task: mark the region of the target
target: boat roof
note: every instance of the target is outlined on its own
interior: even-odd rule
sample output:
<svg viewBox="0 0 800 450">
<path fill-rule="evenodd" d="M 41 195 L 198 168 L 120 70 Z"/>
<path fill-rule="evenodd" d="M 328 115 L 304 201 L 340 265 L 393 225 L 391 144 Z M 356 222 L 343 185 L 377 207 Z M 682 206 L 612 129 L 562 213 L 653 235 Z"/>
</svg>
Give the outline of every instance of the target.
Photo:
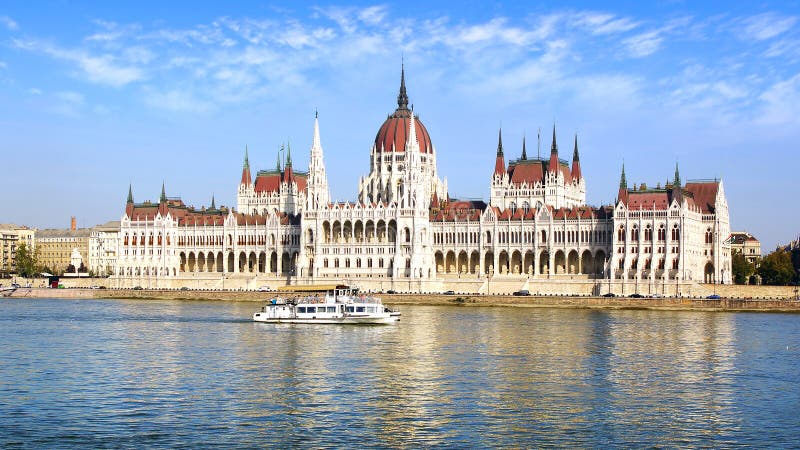
<svg viewBox="0 0 800 450">
<path fill-rule="evenodd" d="M 289 285 L 278 287 L 277 290 L 281 292 L 325 292 L 332 291 L 338 289 L 349 289 L 350 287 L 346 285 L 336 284 L 331 284 L 327 285 Z"/>
</svg>

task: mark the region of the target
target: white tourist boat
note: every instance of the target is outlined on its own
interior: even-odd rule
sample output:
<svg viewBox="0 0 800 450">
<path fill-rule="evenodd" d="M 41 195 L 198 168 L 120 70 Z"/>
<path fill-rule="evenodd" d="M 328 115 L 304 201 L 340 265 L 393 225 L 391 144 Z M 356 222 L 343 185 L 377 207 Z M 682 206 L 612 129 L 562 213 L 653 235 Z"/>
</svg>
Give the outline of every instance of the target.
<svg viewBox="0 0 800 450">
<path fill-rule="evenodd" d="M 365 294 L 359 294 L 357 289 L 338 286 L 327 291 L 299 297 L 292 298 L 274 297 L 258 312 L 253 314 L 253 320 L 257 322 L 280 323 L 354 324 L 391 324 L 399 321 L 400 313 L 392 310 L 383 305 L 380 298 Z"/>
</svg>

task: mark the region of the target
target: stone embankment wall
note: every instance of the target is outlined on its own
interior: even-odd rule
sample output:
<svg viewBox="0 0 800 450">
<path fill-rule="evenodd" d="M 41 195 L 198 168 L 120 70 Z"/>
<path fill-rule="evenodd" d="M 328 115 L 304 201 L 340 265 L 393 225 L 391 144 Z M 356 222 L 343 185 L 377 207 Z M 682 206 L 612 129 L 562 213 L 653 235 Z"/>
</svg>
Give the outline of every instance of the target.
<svg viewBox="0 0 800 450">
<path fill-rule="evenodd" d="M 633 280 L 595 280 L 584 277 L 568 276 L 550 279 L 529 278 L 522 276 L 500 276 L 492 278 L 460 277 L 451 276 L 436 280 L 391 280 L 360 278 L 350 279 L 302 279 L 243 274 L 212 276 L 205 274 L 191 274 L 177 278 L 157 280 L 143 279 L 139 280 L 108 278 L 62 278 L 61 283 L 68 288 L 77 287 L 103 286 L 110 289 L 141 287 L 147 289 L 177 290 L 184 287 L 197 291 L 254 291 L 263 286 L 276 288 L 287 285 L 322 284 L 345 284 L 358 287 L 363 291 L 384 292 L 391 290 L 401 293 L 413 293 L 434 294 L 451 290 L 460 295 L 507 295 L 519 290 L 527 290 L 535 296 L 598 296 L 611 292 L 618 296 L 628 296 L 635 293 L 650 296 L 703 298 L 713 294 L 732 299 L 798 299 L 797 287 L 791 286 L 756 286 L 700 284 L 693 282 L 682 283 Z M 34 286 L 43 286 L 43 280 L 31 280 Z"/>
<path fill-rule="evenodd" d="M 783 299 L 736 299 L 730 298 L 716 299 L 694 298 L 634 298 L 618 297 L 610 298 L 591 296 L 526 296 L 492 295 L 392 294 L 381 294 L 384 303 L 392 305 L 414 304 L 423 305 L 495 306 L 546 307 L 625 309 L 702 310 L 753 311 L 785 311 L 800 312 L 800 301 Z M 88 289 L 81 288 L 61 289 L 35 288 L 27 290 L 22 289 L 13 297 L 88 299 L 120 298 L 165 300 L 240 301 L 265 302 L 276 294 L 253 291 L 219 291 L 172 290 Z M 301 294 L 281 293 L 282 297 Z"/>
</svg>

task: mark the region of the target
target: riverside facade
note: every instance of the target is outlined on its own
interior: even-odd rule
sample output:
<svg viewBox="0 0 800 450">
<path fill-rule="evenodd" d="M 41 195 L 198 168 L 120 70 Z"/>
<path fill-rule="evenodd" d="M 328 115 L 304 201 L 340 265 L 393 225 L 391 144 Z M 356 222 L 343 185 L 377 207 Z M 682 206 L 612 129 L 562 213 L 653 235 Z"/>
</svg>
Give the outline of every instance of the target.
<svg viewBox="0 0 800 450">
<path fill-rule="evenodd" d="M 213 199 L 209 208 L 188 208 L 180 199 L 168 198 L 164 188 L 158 202 L 135 203 L 131 189 L 120 224 L 115 275 L 122 285 L 140 285 L 144 279 L 154 286 L 172 287 L 176 281 L 201 278 L 211 283 L 271 279 L 300 283 L 341 281 L 365 285 L 374 282 L 404 282 L 408 290 L 432 291 L 448 280 L 467 278 L 486 284 L 506 279 L 549 284 L 570 280 L 653 285 L 677 282 L 731 283 L 730 228 L 722 180 L 681 181 L 677 165 L 672 182 L 655 188 L 628 186 L 623 166 L 616 204 L 596 207 L 585 204 L 586 184 L 582 175 L 577 136 L 572 143 L 572 161 L 561 159 L 554 127 L 549 158 L 528 158 L 524 142 L 518 159 L 508 160 L 499 134 L 494 169 L 489 175 L 489 202 L 449 198 L 447 184 L 437 173 L 436 149 L 424 124 L 409 106 L 403 72 L 396 107 L 380 128 L 370 150 L 370 172 L 361 178 L 356 202 L 331 203 L 318 121 L 315 116 L 308 172 L 294 171 L 291 152 L 271 170 L 260 170 L 253 178 L 246 150 L 237 193 L 237 209 L 217 208 Z"/>
</svg>

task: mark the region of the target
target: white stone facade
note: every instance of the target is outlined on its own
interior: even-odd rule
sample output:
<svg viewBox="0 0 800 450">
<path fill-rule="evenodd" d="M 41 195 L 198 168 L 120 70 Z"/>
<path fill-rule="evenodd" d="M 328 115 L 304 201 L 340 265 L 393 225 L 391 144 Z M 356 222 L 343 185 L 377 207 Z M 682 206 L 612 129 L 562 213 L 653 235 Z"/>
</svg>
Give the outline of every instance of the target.
<svg viewBox="0 0 800 450">
<path fill-rule="evenodd" d="M 238 211 L 224 208 L 193 209 L 163 195 L 159 203 L 134 204 L 130 195 L 120 226 L 115 274 L 128 284 L 141 284 L 142 276 L 155 283 L 168 279 L 219 279 L 218 287 L 236 280 L 251 285 L 265 279 L 286 283 L 401 281 L 411 290 L 429 291 L 443 280 L 469 278 L 486 285 L 508 279 L 545 283 L 574 280 L 597 280 L 598 286 L 614 283 L 652 285 L 690 281 L 731 283 L 728 212 L 722 181 L 680 183 L 678 173 L 672 187 L 628 189 L 623 173 L 617 205 L 596 208 L 585 205 L 586 185 L 581 173 L 576 140 L 571 170 L 559 157 L 554 129 L 550 160 L 521 158 L 506 165 L 500 140 L 495 169 L 489 180 L 490 202 L 449 199 L 446 182 L 437 176 L 435 149 L 418 117 L 408 110 L 403 81 L 397 111 L 387 119 L 370 151 L 370 173 L 360 179 L 357 202 L 331 203 L 318 122 L 315 118 L 308 173 L 294 172 L 290 156 L 273 171 L 260 171 L 253 182 L 246 155 L 237 200 Z"/>
</svg>

